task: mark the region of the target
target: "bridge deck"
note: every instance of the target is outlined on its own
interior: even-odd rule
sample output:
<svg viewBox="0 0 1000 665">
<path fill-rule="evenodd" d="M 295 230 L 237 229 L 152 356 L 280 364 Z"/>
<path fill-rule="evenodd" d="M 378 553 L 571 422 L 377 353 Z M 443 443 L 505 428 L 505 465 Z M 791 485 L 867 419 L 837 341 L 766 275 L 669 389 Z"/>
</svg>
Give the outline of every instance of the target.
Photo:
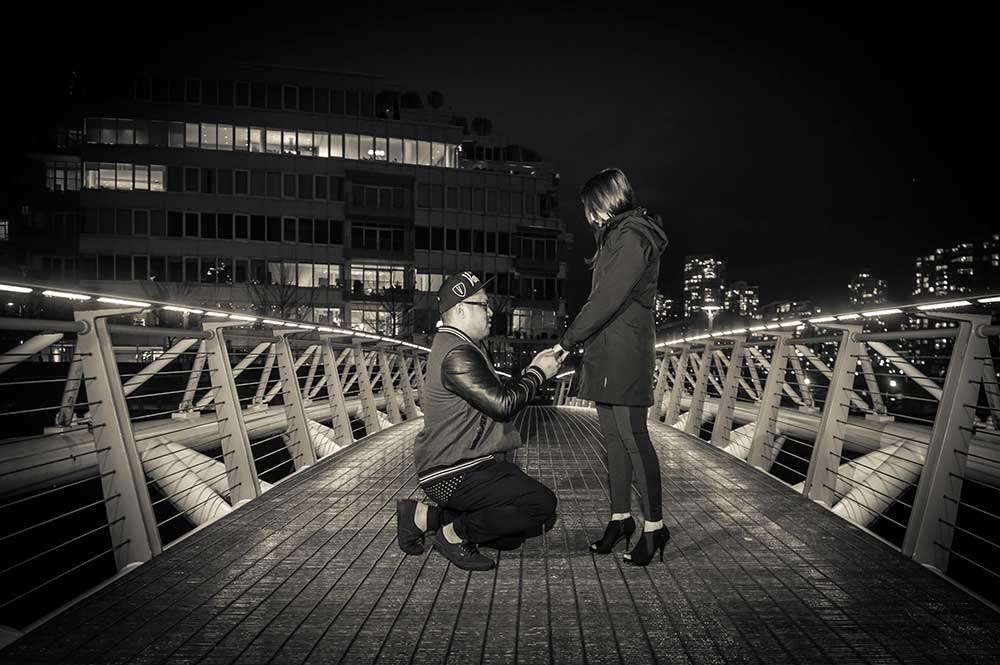
<svg viewBox="0 0 1000 665">
<path fill-rule="evenodd" d="M 401 425 L 316 466 L 191 537 L 53 619 L 0 653 L 0 663 L 323 663 L 550 662 L 573 663 L 855 663 L 994 662 L 1000 651 L 1000 615 L 869 535 L 702 442 L 656 423 L 649 425 L 661 459 L 666 520 L 673 534 L 664 563 L 642 569 L 624 566 L 619 556 L 592 556 L 585 545 L 600 535 L 608 508 L 602 441 L 591 410 L 541 408 L 529 408 L 518 421 L 526 440 L 519 462 L 558 493 L 560 518 L 554 530 L 517 551 L 502 553 L 495 571 L 471 574 L 449 565 L 439 554 L 405 557 L 395 545 L 394 499 L 417 495 L 410 443 L 421 421 Z"/>
</svg>

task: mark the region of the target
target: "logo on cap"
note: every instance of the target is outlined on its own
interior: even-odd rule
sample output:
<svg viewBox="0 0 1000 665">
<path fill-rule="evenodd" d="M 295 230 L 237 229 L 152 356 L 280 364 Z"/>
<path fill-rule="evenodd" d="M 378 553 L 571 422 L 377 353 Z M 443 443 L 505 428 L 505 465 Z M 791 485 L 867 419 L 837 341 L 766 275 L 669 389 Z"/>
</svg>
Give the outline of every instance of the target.
<svg viewBox="0 0 1000 665">
<path fill-rule="evenodd" d="M 464 298 L 466 294 L 466 289 L 465 284 L 460 282 L 460 283 L 456 284 L 452 287 L 452 291 L 460 298 Z"/>
</svg>

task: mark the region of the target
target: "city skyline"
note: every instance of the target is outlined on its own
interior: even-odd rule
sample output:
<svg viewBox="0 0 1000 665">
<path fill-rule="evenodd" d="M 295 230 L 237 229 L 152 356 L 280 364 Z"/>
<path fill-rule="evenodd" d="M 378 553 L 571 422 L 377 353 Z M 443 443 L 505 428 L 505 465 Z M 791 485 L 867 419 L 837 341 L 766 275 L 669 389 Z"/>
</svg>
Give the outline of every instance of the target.
<svg viewBox="0 0 1000 665">
<path fill-rule="evenodd" d="M 995 138 L 984 86 L 992 59 L 971 27 L 948 17 L 930 19 L 867 12 L 864 19 L 794 11 L 730 13 L 713 17 L 679 9 L 667 23 L 640 7 L 630 14 L 502 8 L 472 12 L 449 9 L 344 8 L 325 22 L 322 14 L 283 16 L 282 29 L 262 29 L 254 17 L 208 7 L 183 31 L 137 22 L 110 6 L 101 13 L 73 9 L 45 21 L 63 36 L 54 46 L 12 67 L 14 85 L 58 64 L 72 64 L 82 51 L 97 61 L 154 40 L 177 61 L 233 61 L 368 72 L 426 93 L 437 89 L 455 115 L 488 117 L 495 133 L 534 147 L 561 173 L 560 215 L 576 238 L 568 262 L 568 310 L 575 311 L 586 296 L 590 279 L 582 260 L 594 250 L 576 195 L 582 181 L 601 168 L 618 165 L 631 176 L 641 203 L 663 216 L 670 241 L 662 262 L 661 288 L 676 299 L 681 295 L 681 265 L 684 255 L 711 252 L 725 257 L 731 273 L 759 287 L 767 299 L 813 297 L 830 306 L 846 301 L 842 284 L 858 269 L 878 265 L 893 294 L 904 295 L 912 278 L 912 258 L 928 248 L 959 242 L 983 225 L 989 172 L 978 157 Z M 934 34 L 933 48 L 921 48 L 925 34 Z M 31 47 L 14 40 L 12 49 Z"/>
</svg>

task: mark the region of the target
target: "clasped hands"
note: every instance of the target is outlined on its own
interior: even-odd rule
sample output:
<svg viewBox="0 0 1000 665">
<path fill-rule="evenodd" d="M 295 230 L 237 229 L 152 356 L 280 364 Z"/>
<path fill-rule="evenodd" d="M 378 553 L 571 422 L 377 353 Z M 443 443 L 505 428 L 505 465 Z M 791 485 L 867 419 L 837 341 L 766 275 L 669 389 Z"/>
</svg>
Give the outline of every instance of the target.
<svg viewBox="0 0 1000 665">
<path fill-rule="evenodd" d="M 568 356 L 569 352 L 565 350 L 558 343 L 557 345 L 539 352 L 533 359 L 531 364 L 539 368 L 545 375 L 546 379 L 552 378 L 558 371 L 562 363 Z"/>
</svg>

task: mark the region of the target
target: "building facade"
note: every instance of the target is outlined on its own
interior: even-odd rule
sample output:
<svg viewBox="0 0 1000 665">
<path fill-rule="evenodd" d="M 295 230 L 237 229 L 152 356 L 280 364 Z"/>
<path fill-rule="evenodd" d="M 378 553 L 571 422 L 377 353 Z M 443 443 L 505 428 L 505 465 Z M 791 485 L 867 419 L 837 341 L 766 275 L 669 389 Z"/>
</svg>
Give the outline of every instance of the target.
<svg viewBox="0 0 1000 665">
<path fill-rule="evenodd" d="M 887 287 L 885 281 L 873 275 L 867 271 L 863 271 L 856 274 L 848 284 L 849 298 L 850 304 L 854 307 L 861 308 L 884 304 L 888 301 Z"/>
<path fill-rule="evenodd" d="M 821 314 L 821 308 L 811 299 L 803 300 L 784 300 L 771 302 L 761 307 L 761 318 L 766 321 L 775 321 L 792 318 L 799 318 L 803 319 Z"/>
<path fill-rule="evenodd" d="M 734 316 L 749 320 L 760 318 L 759 286 L 751 285 L 744 281 L 737 281 L 725 287 L 724 309 Z"/>
<path fill-rule="evenodd" d="M 479 138 L 438 110 L 440 99 L 404 90 L 377 77 L 308 70 L 242 66 L 205 72 L 129 76 L 79 75 L 72 82 L 72 93 L 47 136 L 29 149 L 31 179 L 39 185 L 8 204 L 0 231 L 16 249 L 16 270 L 20 277 L 164 300 L 178 300 L 217 308 L 343 325 L 394 336 L 431 335 L 438 319 L 435 293 L 445 276 L 466 269 L 492 279 L 497 335 L 556 336 L 562 321 L 567 234 L 557 212 L 558 177 L 551 165 L 523 160 L 528 150 L 482 150 Z"/>
<path fill-rule="evenodd" d="M 972 293 L 975 289 L 976 243 L 966 242 L 947 248 L 937 248 L 932 252 L 915 259 L 915 287 L 912 295 L 922 298 L 947 297 L 957 293 Z"/>
<path fill-rule="evenodd" d="M 725 262 L 712 255 L 703 254 L 686 256 L 684 262 L 684 276 L 683 280 L 684 300 L 684 317 L 689 318 L 697 315 L 705 311 L 713 312 L 724 307 Z"/>
</svg>

